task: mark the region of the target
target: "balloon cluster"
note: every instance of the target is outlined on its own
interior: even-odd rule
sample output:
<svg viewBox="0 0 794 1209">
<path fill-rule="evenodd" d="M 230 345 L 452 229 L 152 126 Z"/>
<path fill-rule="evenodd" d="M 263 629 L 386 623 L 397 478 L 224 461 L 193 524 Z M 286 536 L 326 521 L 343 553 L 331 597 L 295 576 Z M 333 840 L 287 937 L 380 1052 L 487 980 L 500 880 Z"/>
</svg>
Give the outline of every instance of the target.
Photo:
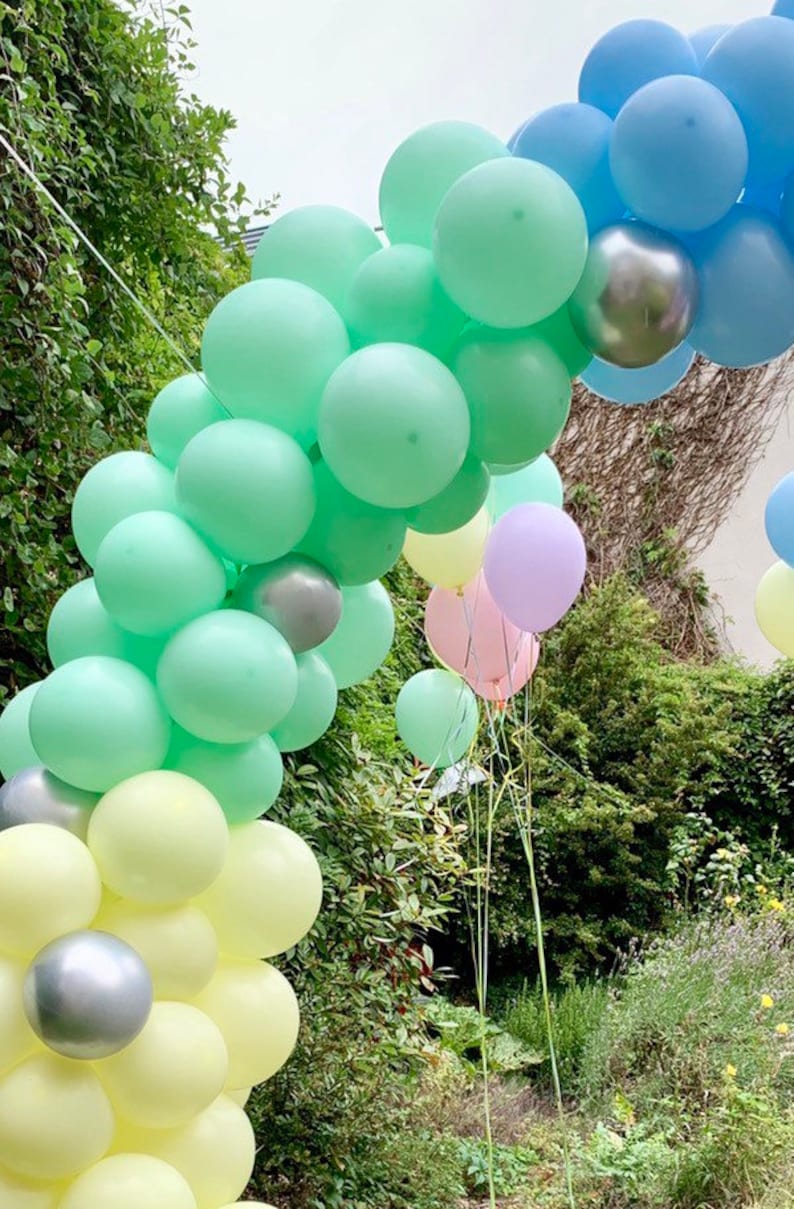
<svg viewBox="0 0 794 1209">
<path fill-rule="evenodd" d="M 755 608 L 759 628 L 770 643 L 782 654 L 789 658 L 794 658 L 794 472 L 791 472 L 778 483 L 768 499 L 765 518 L 767 538 L 779 560 L 763 576 L 757 588 Z"/>
</svg>

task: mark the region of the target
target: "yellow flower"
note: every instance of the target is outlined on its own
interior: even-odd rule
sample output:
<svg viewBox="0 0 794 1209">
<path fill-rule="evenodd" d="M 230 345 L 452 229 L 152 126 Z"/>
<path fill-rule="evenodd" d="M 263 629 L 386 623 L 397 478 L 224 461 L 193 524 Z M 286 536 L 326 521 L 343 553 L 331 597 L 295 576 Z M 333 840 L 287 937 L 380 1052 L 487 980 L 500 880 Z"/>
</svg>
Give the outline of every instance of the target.
<svg viewBox="0 0 794 1209">
<path fill-rule="evenodd" d="M 775 897 L 768 900 L 768 905 L 770 910 L 778 912 L 782 912 L 785 911 L 785 905 L 782 901 Z"/>
<path fill-rule="evenodd" d="M 724 903 L 727 907 L 732 909 L 737 906 L 740 901 L 740 897 L 737 895 L 726 895 L 724 898 Z"/>
<path fill-rule="evenodd" d="M 737 1069 L 734 1065 L 729 1063 L 726 1066 L 724 1071 L 725 1075 L 728 1079 L 734 1079 L 737 1074 Z"/>
<path fill-rule="evenodd" d="M 759 884 L 756 888 L 757 893 L 762 896 L 766 895 L 768 892 L 767 887 Z"/>
<path fill-rule="evenodd" d="M 764 1009 L 770 1009 L 774 1007 L 774 999 L 768 994 L 763 994 L 761 997 L 761 1007 Z"/>
<path fill-rule="evenodd" d="M 785 1036 L 789 1034 L 789 1025 L 786 1023 L 781 1023 L 776 1026 L 775 1032 L 781 1036 Z"/>
</svg>

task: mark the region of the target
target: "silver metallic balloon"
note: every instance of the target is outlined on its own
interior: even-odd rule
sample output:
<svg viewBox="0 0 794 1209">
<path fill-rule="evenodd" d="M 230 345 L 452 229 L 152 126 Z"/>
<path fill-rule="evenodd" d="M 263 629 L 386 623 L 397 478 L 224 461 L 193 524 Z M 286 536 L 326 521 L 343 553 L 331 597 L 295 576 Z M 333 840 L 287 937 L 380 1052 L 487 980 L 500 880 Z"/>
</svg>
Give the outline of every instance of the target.
<svg viewBox="0 0 794 1209">
<path fill-rule="evenodd" d="M 684 340 L 694 324 L 699 300 L 699 287 L 696 267 L 683 246 L 671 237 L 639 223 L 627 222 L 607 227 L 593 238 L 583 276 L 569 304 L 571 319 L 582 342 L 600 359 L 622 368 L 640 368 L 656 363 Z"/>
<path fill-rule="evenodd" d="M 99 795 L 73 787 L 61 781 L 42 766 L 32 766 L 18 772 L 0 787 L 0 831 L 22 824 L 33 823 L 51 824 L 71 832 L 85 841 L 92 808 L 99 799 Z"/>
<path fill-rule="evenodd" d="M 50 943 L 35 957 L 26 974 L 23 995 L 25 1012 L 32 1029 L 51 1050 L 72 1059 L 97 1060 L 119 1052 L 136 1038 L 148 1020 L 153 1000 L 152 980 L 145 963 L 131 946 L 116 936 L 101 931 L 85 930 L 68 934 Z"/>
<path fill-rule="evenodd" d="M 295 653 L 301 653 L 320 645 L 335 629 L 341 617 L 342 597 L 338 583 L 322 566 L 305 556 L 291 554 L 272 563 L 248 566 L 242 573 L 233 594 L 233 606 L 253 613 L 272 624 L 287 640 Z"/>
</svg>

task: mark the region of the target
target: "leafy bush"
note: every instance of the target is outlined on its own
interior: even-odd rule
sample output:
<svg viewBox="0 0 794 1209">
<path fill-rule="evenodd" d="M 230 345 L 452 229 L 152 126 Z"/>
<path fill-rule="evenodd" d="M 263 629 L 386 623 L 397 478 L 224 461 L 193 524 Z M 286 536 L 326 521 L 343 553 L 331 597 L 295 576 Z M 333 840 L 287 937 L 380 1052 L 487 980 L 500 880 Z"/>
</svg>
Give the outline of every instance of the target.
<svg viewBox="0 0 794 1209">
<path fill-rule="evenodd" d="M 488 1016 L 483 1017 L 478 1009 L 470 1006 L 454 1004 L 438 995 L 429 1001 L 423 1014 L 432 1034 L 437 1037 L 440 1048 L 454 1054 L 472 1074 L 482 1068 L 482 1051 L 484 1042 L 488 1070 L 494 1073 L 525 1072 L 542 1061 L 542 1050 L 528 1048 L 514 1031 L 508 1027 L 502 1027 Z"/>
<path fill-rule="evenodd" d="M 561 988 L 551 996 L 552 1027 L 557 1065 L 564 1090 L 571 1092 L 576 1084 L 583 1054 L 592 1036 L 600 1026 L 607 1004 L 608 993 L 606 981 L 575 984 Z M 508 1000 L 502 1014 L 505 1029 L 528 1047 L 544 1055 L 542 1074 L 546 1083 L 550 1081 L 549 1051 L 547 1023 L 541 987 L 537 984 L 531 987 L 525 983 L 520 992 Z"/>
</svg>

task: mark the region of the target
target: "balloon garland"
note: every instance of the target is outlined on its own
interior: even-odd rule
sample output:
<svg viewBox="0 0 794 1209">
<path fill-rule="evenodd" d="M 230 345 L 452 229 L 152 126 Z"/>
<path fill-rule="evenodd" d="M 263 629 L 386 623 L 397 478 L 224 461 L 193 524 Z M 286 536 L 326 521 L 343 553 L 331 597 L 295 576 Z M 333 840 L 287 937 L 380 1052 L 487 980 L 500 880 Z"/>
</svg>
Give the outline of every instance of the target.
<svg viewBox="0 0 794 1209">
<path fill-rule="evenodd" d="M 93 573 L 61 597 L 46 634 L 54 672 L 13 699 L 0 719 L 0 900 L 0 1209 L 228 1209 L 245 1190 L 254 1162 L 254 1137 L 243 1108 L 250 1087 L 268 1078 L 290 1057 L 300 1022 L 294 991 L 270 961 L 308 933 L 322 903 L 319 864 L 304 842 L 288 829 L 261 819 L 280 793 L 284 754 L 311 745 L 332 723 L 339 690 L 367 679 L 387 657 L 395 628 L 390 599 L 379 581 L 401 554 L 431 585 L 425 632 L 442 668 L 412 676 L 396 701 L 397 728 L 408 748 L 431 768 L 455 764 L 475 741 L 479 698 L 502 702 L 528 683 L 538 659 L 538 638 L 571 608 L 585 580 L 585 542 L 563 508 L 562 483 L 547 452 L 566 423 L 574 377 L 620 405 L 644 403 L 676 385 L 698 353 L 724 366 L 751 366 L 782 355 L 794 344 L 794 8 L 779 0 L 773 15 L 687 37 L 659 21 L 628 21 L 601 38 L 583 66 L 578 100 L 530 118 L 507 145 L 468 123 L 442 122 L 409 136 L 387 163 L 379 198 L 388 247 L 354 214 L 313 206 L 278 219 L 256 249 L 251 280 L 220 302 L 205 326 L 201 373 L 180 376 L 154 399 L 146 428 L 151 452 L 119 452 L 98 463 L 79 484 L 71 514 L 76 544 Z M 794 657 L 794 474 L 769 498 L 766 532 L 781 561 L 763 578 L 756 601 L 760 626 L 780 651 Z"/>
</svg>

